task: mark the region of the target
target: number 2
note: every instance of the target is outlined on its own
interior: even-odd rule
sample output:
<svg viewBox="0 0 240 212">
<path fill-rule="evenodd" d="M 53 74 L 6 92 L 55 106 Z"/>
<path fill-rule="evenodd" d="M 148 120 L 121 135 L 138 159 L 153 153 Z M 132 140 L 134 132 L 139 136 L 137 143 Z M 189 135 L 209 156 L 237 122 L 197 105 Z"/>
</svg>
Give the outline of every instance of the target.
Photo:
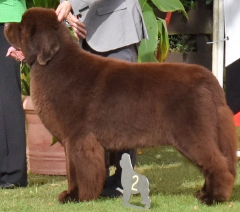
<svg viewBox="0 0 240 212">
<path fill-rule="evenodd" d="M 133 179 L 136 178 L 135 182 L 132 184 L 132 189 L 133 191 L 137 191 L 137 189 L 133 187 L 138 183 L 139 179 L 139 178 L 136 174 L 135 176 L 134 174 Z"/>
</svg>

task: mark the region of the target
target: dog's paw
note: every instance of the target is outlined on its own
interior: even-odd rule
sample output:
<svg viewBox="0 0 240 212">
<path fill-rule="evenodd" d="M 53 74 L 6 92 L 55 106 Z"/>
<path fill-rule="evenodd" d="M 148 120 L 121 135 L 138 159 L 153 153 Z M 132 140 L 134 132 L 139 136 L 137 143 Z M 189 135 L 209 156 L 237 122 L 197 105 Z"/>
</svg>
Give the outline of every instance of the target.
<svg viewBox="0 0 240 212">
<path fill-rule="evenodd" d="M 204 204 L 208 205 L 212 205 L 214 201 L 213 202 L 213 198 L 204 193 L 199 194 L 198 196 L 196 196 L 199 201 Z"/>
<path fill-rule="evenodd" d="M 206 194 L 207 193 L 202 190 L 198 190 L 195 194 L 195 196 L 197 199 L 202 195 Z"/>
<path fill-rule="evenodd" d="M 58 199 L 59 202 L 63 204 L 73 201 L 69 193 L 65 190 L 64 192 L 63 190 L 63 192 L 59 194 Z"/>
</svg>

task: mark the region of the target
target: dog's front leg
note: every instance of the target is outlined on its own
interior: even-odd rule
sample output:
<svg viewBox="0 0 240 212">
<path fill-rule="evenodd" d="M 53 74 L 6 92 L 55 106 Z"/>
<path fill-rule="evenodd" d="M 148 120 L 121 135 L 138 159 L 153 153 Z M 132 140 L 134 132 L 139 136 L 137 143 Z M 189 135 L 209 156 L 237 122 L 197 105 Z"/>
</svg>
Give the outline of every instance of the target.
<svg viewBox="0 0 240 212">
<path fill-rule="evenodd" d="M 76 203 L 78 200 L 78 189 L 76 175 L 74 169 L 75 169 L 74 165 L 71 160 L 73 158 L 69 157 L 69 156 L 68 152 L 70 151 L 71 153 L 70 147 L 66 146 L 64 146 L 66 159 L 67 176 L 68 184 L 68 190 L 66 190 L 60 193 L 58 197 L 59 202 L 65 204 L 63 203 L 71 202 L 75 201 Z M 70 143 L 66 142 L 66 145 Z"/>
<path fill-rule="evenodd" d="M 95 199 L 99 196 L 103 188 L 105 180 L 105 171 L 104 150 L 100 143 L 98 142 L 93 134 L 89 134 L 85 137 L 80 139 L 75 142 L 68 142 L 66 149 L 67 164 L 68 172 L 68 191 L 62 192 L 59 196 L 59 201 L 63 203 L 70 201 L 87 201 Z"/>
</svg>

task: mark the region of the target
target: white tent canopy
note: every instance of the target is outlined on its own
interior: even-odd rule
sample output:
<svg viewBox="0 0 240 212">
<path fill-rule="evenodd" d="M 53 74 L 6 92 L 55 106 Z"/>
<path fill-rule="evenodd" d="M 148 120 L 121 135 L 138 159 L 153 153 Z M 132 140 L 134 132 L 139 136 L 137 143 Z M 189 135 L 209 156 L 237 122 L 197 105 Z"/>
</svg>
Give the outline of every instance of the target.
<svg viewBox="0 0 240 212">
<path fill-rule="evenodd" d="M 240 0 L 224 0 L 224 5 L 225 25 L 225 37 L 228 37 L 228 39 L 225 43 L 225 67 L 226 67 L 234 62 L 240 58 L 240 8 Z"/>
</svg>

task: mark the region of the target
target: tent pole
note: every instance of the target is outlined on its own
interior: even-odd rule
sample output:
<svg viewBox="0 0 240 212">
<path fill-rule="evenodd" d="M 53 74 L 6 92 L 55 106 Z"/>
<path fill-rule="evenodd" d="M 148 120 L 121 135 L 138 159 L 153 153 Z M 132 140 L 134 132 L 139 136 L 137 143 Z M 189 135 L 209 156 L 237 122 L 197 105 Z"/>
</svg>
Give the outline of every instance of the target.
<svg viewBox="0 0 240 212">
<path fill-rule="evenodd" d="M 224 60 L 224 0 L 214 0 L 213 11 L 213 40 L 212 59 L 212 72 L 218 80 L 221 86 L 223 87 L 223 80 Z"/>
</svg>

